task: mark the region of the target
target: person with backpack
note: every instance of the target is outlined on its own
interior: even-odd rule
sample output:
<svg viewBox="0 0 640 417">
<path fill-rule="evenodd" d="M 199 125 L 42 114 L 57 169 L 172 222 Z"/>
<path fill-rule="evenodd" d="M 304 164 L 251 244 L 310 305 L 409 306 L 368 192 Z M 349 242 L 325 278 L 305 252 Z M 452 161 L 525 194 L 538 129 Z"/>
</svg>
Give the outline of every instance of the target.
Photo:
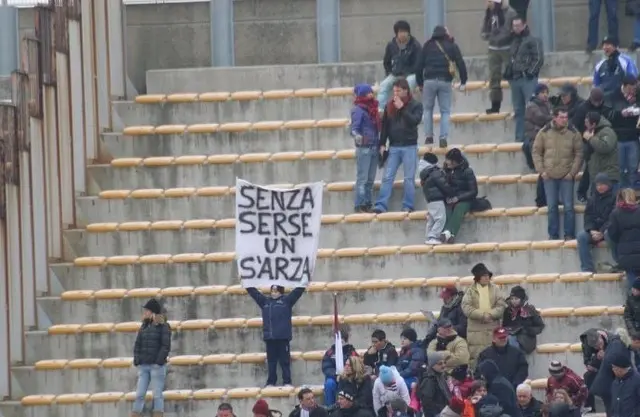
<svg viewBox="0 0 640 417">
<path fill-rule="evenodd" d="M 467 69 L 461 52 L 458 46 L 450 35 L 446 27 L 442 26 L 436 26 L 431 37 L 423 46 L 417 61 L 416 72 L 416 82 L 423 94 L 425 142 L 426 145 L 434 145 L 434 129 L 433 114 L 436 98 L 441 113 L 439 143 L 440 148 L 448 147 L 448 141 L 452 96 L 452 83 L 456 75 L 456 69 L 459 74 L 460 80 L 460 91 L 465 91 L 467 80 Z"/>
<path fill-rule="evenodd" d="M 426 239 L 425 244 L 430 245 L 441 245 L 440 236 L 444 229 L 446 222 L 446 211 L 445 200 L 454 196 L 454 190 L 447 182 L 444 172 L 438 165 L 438 158 L 434 153 L 427 152 L 419 163 L 420 181 L 427 204 L 427 212 Z"/>
</svg>

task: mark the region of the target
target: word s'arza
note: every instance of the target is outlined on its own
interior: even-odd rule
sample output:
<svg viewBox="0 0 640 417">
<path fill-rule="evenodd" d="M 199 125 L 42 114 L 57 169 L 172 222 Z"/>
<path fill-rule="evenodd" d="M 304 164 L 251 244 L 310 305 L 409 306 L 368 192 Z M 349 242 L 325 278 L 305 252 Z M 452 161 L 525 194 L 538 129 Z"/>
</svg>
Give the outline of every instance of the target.
<svg viewBox="0 0 640 417">
<path fill-rule="evenodd" d="M 287 287 L 306 286 L 311 279 L 314 269 L 319 236 L 322 205 L 322 182 L 294 189 L 278 189 L 258 186 L 237 178 L 236 185 L 236 245 L 237 263 L 240 277 L 245 287 L 280 285 Z"/>
</svg>

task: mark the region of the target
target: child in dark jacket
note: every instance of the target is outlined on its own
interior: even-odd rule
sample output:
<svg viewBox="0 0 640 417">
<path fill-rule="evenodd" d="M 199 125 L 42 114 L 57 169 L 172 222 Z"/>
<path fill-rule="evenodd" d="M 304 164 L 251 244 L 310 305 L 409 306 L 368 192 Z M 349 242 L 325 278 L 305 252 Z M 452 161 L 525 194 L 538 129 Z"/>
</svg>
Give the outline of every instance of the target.
<svg viewBox="0 0 640 417">
<path fill-rule="evenodd" d="M 452 187 L 448 184 L 443 170 L 437 165 L 438 159 L 436 155 L 432 153 L 426 153 L 423 158 L 419 163 L 420 180 L 424 195 L 427 202 L 427 209 L 428 213 L 426 229 L 426 239 L 425 243 L 431 245 L 437 245 L 442 243 L 439 238 L 443 231 L 446 221 L 446 211 L 445 200 L 455 195 Z"/>
<path fill-rule="evenodd" d="M 379 150 L 379 140 L 381 120 L 378 110 L 378 103 L 370 86 L 366 84 L 357 84 L 354 89 L 355 98 L 353 107 L 351 111 L 351 133 L 356 149 L 356 167 L 355 202 L 355 212 L 372 212 L 372 191 L 378 164 Z"/>
</svg>

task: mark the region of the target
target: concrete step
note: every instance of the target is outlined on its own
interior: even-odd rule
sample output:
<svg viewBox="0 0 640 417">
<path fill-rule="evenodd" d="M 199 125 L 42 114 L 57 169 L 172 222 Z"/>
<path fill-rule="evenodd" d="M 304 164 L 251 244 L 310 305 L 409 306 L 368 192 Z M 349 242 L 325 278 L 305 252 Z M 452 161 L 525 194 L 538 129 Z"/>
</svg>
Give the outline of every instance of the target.
<svg viewBox="0 0 640 417">
<path fill-rule="evenodd" d="M 32 364 L 41 359 L 71 359 L 131 356 L 139 322 L 111 323 L 79 325 L 66 324 L 53 326 L 46 331 L 27 332 L 27 363 Z M 169 316 L 179 321 L 171 323 L 176 330 L 172 337 L 171 355 L 208 354 L 263 352 L 262 323 L 259 317 L 248 319 L 232 318 L 215 320 L 205 317 L 180 322 L 183 318 Z M 610 310 L 609 314 L 596 314 L 591 311 L 601 311 L 591 308 L 587 309 L 582 316 L 572 315 L 571 310 L 551 309 L 549 316 L 545 317 L 546 329 L 538 338 L 539 343 L 579 342 L 578 335 L 590 327 L 601 327 L 615 329 L 623 323 L 621 306 L 600 309 L 605 312 Z M 425 336 L 428 326 L 421 313 L 393 313 L 399 306 L 397 302 L 389 306 L 385 313 L 366 315 L 361 314 L 344 317 L 344 321 L 350 323 L 351 343 L 360 348 L 367 348 L 371 334 L 375 329 L 383 328 L 391 341 L 399 341 L 400 334 L 407 325 L 415 328 L 420 338 Z M 333 315 L 320 316 L 298 316 L 293 319 L 294 326 L 291 351 L 304 351 L 326 349 L 331 342 Z M 253 305 L 254 313 L 259 310 Z"/>
<path fill-rule="evenodd" d="M 385 76 L 381 61 L 374 62 L 296 65 L 280 65 L 220 68 L 207 67 L 148 71 L 146 77 L 147 93 L 201 93 L 213 91 L 267 90 L 277 89 L 321 87 L 326 88 L 352 86 L 358 83 L 375 83 L 383 80 Z M 545 53 L 545 62 L 539 77 L 563 77 L 569 73 L 575 75 L 592 74 L 594 65 L 602 58 L 602 53 L 586 54 L 582 51 Z M 488 55 L 465 57 L 470 80 L 488 80 Z"/>
<path fill-rule="evenodd" d="M 89 225 L 89 230 L 73 230 L 65 232 L 66 240 L 76 256 L 110 256 L 131 254 L 178 253 L 230 251 L 235 249 L 235 217 L 217 221 L 218 226 L 194 229 L 182 229 L 182 220 L 166 222 L 152 222 L 101 223 Z M 407 244 L 420 244 L 426 240 L 425 232 L 426 212 L 412 212 L 410 218 L 407 212 L 396 212 L 377 216 L 373 214 L 329 215 L 323 216 L 323 224 L 319 247 L 341 248 L 346 247 L 375 246 L 398 243 Z M 500 208 L 468 216 L 456 238 L 457 243 L 474 243 L 486 241 L 487 236 L 496 235 L 498 241 L 531 240 L 543 240 L 547 238 L 547 208 L 522 207 L 507 210 Z M 579 231 L 582 227 L 583 216 L 579 214 L 575 220 Z"/>
<path fill-rule="evenodd" d="M 234 132 L 220 131 L 220 127 L 213 125 L 210 133 L 195 133 L 192 128 L 186 127 L 190 132 L 184 129 L 182 124 L 177 126 L 178 133 L 148 134 L 148 130 L 136 130 L 132 127 L 124 131 L 128 134 L 114 133 L 105 133 L 100 137 L 105 152 L 114 158 L 129 157 L 229 154 L 263 152 L 291 152 L 307 150 L 343 149 L 354 145 L 349 130 L 345 125 L 348 121 L 343 113 L 339 119 L 324 119 L 334 120 L 338 127 L 314 126 L 314 118 L 307 121 L 299 121 L 309 127 L 299 129 L 279 128 L 277 121 L 273 130 L 252 130 L 250 125 L 241 126 L 246 131 Z M 507 143 L 514 140 L 514 123 L 506 118 L 508 114 L 497 115 L 502 120 L 480 121 L 474 113 L 458 113 L 460 122 L 455 122 L 451 125 L 450 136 L 450 144 L 470 145 L 490 142 Z M 424 129 L 419 127 L 419 145 L 424 142 Z M 476 119 L 462 121 L 463 116 Z M 439 135 L 437 124 L 434 134 Z M 228 129 L 223 125 L 222 129 Z"/>
<path fill-rule="evenodd" d="M 111 104 L 116 118 L 115 130 L 121 127 L 140 125 L 185 124 L 220 122 L 256 122 L 267 120 L 322 119 L 348 117 L 353 106 L 353 86 L 345 86 L 341 88 L 327 89 L 319 88 L 298 90 L 246 91 L 206 94 L 145 95 L 137 97 L 135 101 L 118 101 Z M 489 91 L 484 81 L 468 82 L 465 93 L 454 88 L 451 111 L 455 113 L 477 112 L 489 106 Z M 539 81 L 549 83 L 552 96 L 559 92 L 559 88 L 566 80 L 575 81 L 580 95 L 586 98 L 591 87 L 590 77 L 564 77 Z M 511 96 L 508 83 L 504 82 L 504 100 L 502 106 L 503 111 L 512 111 Z M 415 98 L 422 100 L 422 96 L 418 93 Z"/>
<path fill-rule="evenodd" d="M 105 366 L 96 367 L 95 361 L 84 364 L 83 361 L 75 361 L 71 366 L 88 366 L 92 368 L 70 369 L 70 364 L 62 369 L 42 369 L 49 365 L 57 367 L 63 363 L 50 361 L 31 366 L 11 368 L 13 374 L 26 395 L 39 394 L 53 394 L 118 391 L 124 387 L 135 387 L 137 382 L 137 370 L 134 366 L 111 368 L 116 360 L 107 361 Z M 198 354 L 186 357 L 176 357 L 174 366 L 169 364 L 165 390 L 181 389 L 194 390 L 209 388 L 238 388 L 260 384 L 268 379 L 264 353 L 260 352 L 236 356 L 234 361 L 233 355 L 203 357 Z M 323 351 L 313 352 L 293 352 L 292 371 L 292 381 L 297 384 L 323 385 L 324 379 L 320 363 Z M 550 360 L 562 356 L 562 362 L 581 371 L 581 352 L 564 351 L 558 354 L 534 353 L 528 356 L 530 380 L 548 377 L 548 368 Z M 117 359 L 117 363 L 121 366 L 129 362 L 132 358 Z M 230 358 L 234 363 L 215 363 L 220 360 L 229 362 Z M 583 325 L 590 326 L 586 321 Z"/>
<path fill-rule="evenodd" d="M 256 314 L 253 303 L 239 285 L 227 286 L 220 285 L 216 287 L 189 287 L 121 290 L 111 289 L 93 291 L 73 290 L 62 293 L 61 297 L 40 297 L 37 302 L 53 324 L 71 323 L 124 322 L 138 315 L 142 302 L 140 295 L 162 297 L 162 304 L 173 318 L 194 319 L 209 317 L 239 317 Z M 333 314 L 333 292 L 339 292 L 338 309 L 341 314 L 377 314 L 381 305 L 392 306 L 400 299 L 403 308 L 413 312 L 422 309 L 439 311 L 442 302 L 439 296 L 442 286 L 456 284 L 463 290 L 472 282 L 471 277 L 431 278 L 400 278 L 384 280 L 344 281 L 326 282 L 314 281 L 304 297 L 304 307 L 296 307 L 296 313 L 314 316 Z M 501 286 L 506 295 L 514 285 L 522 285 L 528 292 L 529 298 L 536 307 L 542 309 L 563 306 L 567 308 L 578 308 L 587 305 L 622 305 L 625 301 L 625 284 L 622 278 L 612 274 L 595 274 L 570 273 L 562 275 L 554 274 L 514 275 L 494 276 L 494 282 Z M 567 294 L 576 295 L 570 298 Z"/>
<path fill-rule="evenodd" d="M 176 166 L 174 157 L 158 158 L 126 158 L 113 160 L 111 164 L 87 166 L 89 174 L 101 190 L 188 187 L 197 187 L 234 184 L 237 177 L 259 184 L 285 183 L 294 178 L 300 182 L 310 182 L 322 180 L 328 182 L 349 180 L 355 173 L 355 149 L 346 149 L 342 151 L 319 154 L 315 153 L 277 154 L 268 154 L 218 155 L 211 162 Z M 514 167 L 525 167 L 524 156 L 519 143 L 468 145 L 463 150 L 471 166 L 478 175 L 502 175 L 514 173 Z M 382 177 L 384 170 L 377 170 L 377 180 Z M 403 178 L 402 167 L 397 173 L 396 178 Z M 319 156 L 323 159 L 311 159 Z"/>
<path fill-rule="evenodd" d="M 235 195 L 229 187 L 223 187 L 219 189 L 203 188 L 196 190 L 167 190 L 170 192 L 154 192 L 131 195 L 130 191 L 113 193 L 108 191 L 100 194 L 104 198 L 96 197 L 77 197 L 76 202 L 78 225 L 84 226 L 90 223 L 109 222 L 136 221 L 143 219 L 149 221 L 159 221 L 173 218 L 177 215 L 188 219 L 226 218 L 235 216 Z M 494 207 L 517 207 L 535 205 L 537 175 L 513 175 L 506 177 L 494 177 L 478 176 L 479 196 L 486 196 Z M 327 183 L 323 197 L 323 213 L 328 214 L 348 213 L 354 210 L 353 182 Z M 401 210 L 403 191 L 403 184 L 401 180 L 395 182 L 389 204 L 389 210 Z M 415 210 L 426 210 L 426 204 L 418 181 L 416 187 Z M 180 198 L 172 191 L 180 191 Z M 379 190 L 379 182 L 373 187 Z"/>
<path fill-rule="evenodd" d="M 425 245 L 391 246 L 366 248 L 320 249 L 314 272 L 314 280 L 324 281 L 373 279 L 386 279 L 397 276 L 397 271 L 402 271 L 402 276 L 466 276 L 474 263 L 484 262 L 496 273 L 565 273 L 577 271 L 578 259 L 574 241 L 521 241 L 515 242 L 442 245 L 434 248 Z M 152 285 L 158 287 L 217 285 L 233 285 L 239 282 L 234 252 L 219 252 L 213 254 L 151 255 L 141 258 L 137 256 L 107 258 L 103 257 L 78 258 L 72 263 L 51 264 L 53 275 L 64 289 L 138 288 Z M 606 248 L 598 247 L 593 251 L 595 262 L 611 261 Z"/>
</svg>

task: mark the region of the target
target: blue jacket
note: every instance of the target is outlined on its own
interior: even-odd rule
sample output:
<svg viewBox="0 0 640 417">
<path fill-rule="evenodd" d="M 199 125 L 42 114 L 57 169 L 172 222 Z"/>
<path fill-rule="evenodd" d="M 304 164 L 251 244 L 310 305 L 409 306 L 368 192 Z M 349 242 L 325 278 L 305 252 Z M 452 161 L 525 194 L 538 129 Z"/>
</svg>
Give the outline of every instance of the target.
<svg viewBox="0 0 640 417">
<path fill-rule="evenodd" d="M 592 384 L 589 388 L 589 393 L 602 398 L 610 398 L 612 384 L 615 378 L 612 369 L 612 362 L 614 358 L 620 355 L 631 355 L 632 353 L 628 347 L 624 340 L 628 340 L 628 335 L 624 329 L 618 329 L 615 335 L 610 336 L 606 346 L 604 356 L 600 365 L 596 376 Z"/>
<path fill-rule="evenodd" d="M 420 373 L 422 365 L 425 363 L 426 357 L 424 348 L 422 348 L 420 342 L 413 342 L 412 344 L 401 349 L 396 368 L 401 376 L 404 378 L 418 377 Z"/>
<path fill-rule="evenodd" d="M 266 296 L 255 288 L 247 288 L 247 291 L 262 310 L 263 328 L 263 338 L 265 341 L 272 340 L 292 340 L 292 308 L 305 291 L 305 287 L 297 287 L 288 294 L 275 299 Z"/>
<path fill-rule="evenodd" d="M 593 86 L 601 88 L 605 94 L 605 102 L 613 94 L 621 89 L 623 77 L 626 75 L 638 76 L 638 70 L 633 59 L 627 55 L 615 51 L 612 55 L 603 59 L 596 64 L 593 76 Z"/>
<path fill-rule="evenodd" d="M 326 378 L 336 378 L 336 371 L 335 348 L 335 344 L 325 352 L 321 364 L 323 373 Z M 342 346 L 343 356 L 345 361 L 351 356 L 358 356 L 358 355 L 354 346 L 350 344 L 346 344 Z"/>
<path fill-rule="evenodd" d="M 357 105 L 351 109 L 351 136 L 361 135 L 363 138 L 362 144 L 358 147 L 373 147 L 377 148 L 379 143 L 379 135 L 380 133 L 375 121 L 371 117 L 366 109 Z"/>
<path fill-rule="evenodd" d="M 611 391 L 611 417 L 640 417 L 640 375 L 636 370 L 632 369 L 621 379 L 616 378 L 612 384 Z"/>
</svg>

